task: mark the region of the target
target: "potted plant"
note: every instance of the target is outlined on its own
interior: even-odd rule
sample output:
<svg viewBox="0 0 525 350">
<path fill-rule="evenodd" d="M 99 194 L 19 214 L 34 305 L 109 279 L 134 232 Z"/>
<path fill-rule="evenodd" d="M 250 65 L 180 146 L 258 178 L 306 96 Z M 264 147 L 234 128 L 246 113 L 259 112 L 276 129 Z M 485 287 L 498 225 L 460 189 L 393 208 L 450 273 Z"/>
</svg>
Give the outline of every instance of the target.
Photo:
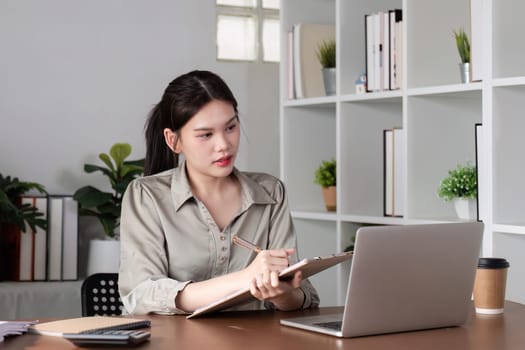
<svg viewBox="0 0 525 350">
<path fill-rule="evenodd" d="M 47 221 L 44 217 L 44 213 L 40 212 L 37 208 L 29 204 L 23 204 L 20 197 L 28 192 L 37 191 L 46 195 L 45 187 L 37 183 L 21 181 L 17 178 L 0 174 L 0 280 L 9 279 L 13 279 L 14 264 L 16 264 L 17 254 L 14 250 L 17 244 L 17 236 L 9 234 L 15 230 L 19 230 L 25 234 L 31 234 L 26 231 L 27 227 L 31 228 L 31 232 L 35 232 L 37 227 L 44 229 L 47 227 Z"/>
<path fill-rule="evenodd" d="M 335 95 L 336 91 L 336 41 L 332 39 L 322 41 L 318 46 L 316 53 L 319 61 L 322 67 L 322 71 L 324 84 L 326 95 Z"/>
<path fill-rule="evenodd" d="M 454 201 L 455 208 L 459 218 L 463 219 L 472 220 L 476 218 L 477 179 L 476 168 L 468 163 L 465 165 L 458 164 L 456 168 L 448 171 L 448 176 L 441 181 L 438 190 L 438 196 L 446 201 Z"/>
<path fill-rule="evenodd" d="M 470 82 L 470 46 L 469 39 L 466 33 L 463 29 L 459 29 L 458 31 L 454 31 L 454 35 L 457 49 L 462 63 L 459 63 L 459 66 L 462 82 L 466 83 Z"/>
<path fill-rule="evenodd" d="M 119 231 L 122 197 L 129 183 L 134 179 L 143 174 L 144 166 L 144 159 L 126 161 L 132 150 L 131 145 L 127 143 L 115 143 L 111 148 L 108 154 L 100 152 L 99 157 L 105 166 L 90 164 L 84 164 L 85 173 L 101 172 L 107 179 L 112 191 L 104 191 L 88 185 L 81 188 L 76 191 L 73 198 L 79 202 L 79 216 L 91 216 L 97 218 L 103 228 L 106 240 L 92 240 L 90 243 L 88 263 L 88 275 L 98 272 L 118 272 L 119 254 Z M 104 258 L 111 258 L 111 261 L 104 262 Z"/>
<path fill-rule="evenodd" d="M 325 204 L 327 211 L 336 211 L 336 159 L 331 160 L 326 160 L 322 162 L 315 172 L 314 182 L 322 187 Z"/>
</svg>

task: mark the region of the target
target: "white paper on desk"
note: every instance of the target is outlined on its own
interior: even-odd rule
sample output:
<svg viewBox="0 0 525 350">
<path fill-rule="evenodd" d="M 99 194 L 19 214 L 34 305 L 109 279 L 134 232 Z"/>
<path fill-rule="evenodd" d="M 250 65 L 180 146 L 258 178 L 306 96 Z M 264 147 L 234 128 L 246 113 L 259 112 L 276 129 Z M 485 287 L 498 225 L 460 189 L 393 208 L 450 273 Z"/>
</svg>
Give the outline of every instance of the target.
<svg viewBox="0 0 525 350">
<path fill-rule="evenodd" d="M 20 335 L 27 332 L 29 326 L 38 323 L 38 321 L 0 321 L 0 342 L 3 342 L 5 336 L 9 336 L 16 335 Z"/>
<path fill-rule="evenodd" d="M 281 271 L 280 276 L 279 274 L 280 279 L 284 279 L 293 277 L 296 271 L 302 271 L 302 277 L 305 279 L 322 271 L 349 259 L 352 257 L 352 252 L 346 252 L 328 256 L 303 259 L 296 263 Z M 188 319 L 201 315 L 231 307 L 243 303 L 250 301 L 254 299 L 250 292 L 249 287 L 247 287 L 226 296 L 216 301 L 194 311 L 191 315 L 187 316 Z"/>
</svg>

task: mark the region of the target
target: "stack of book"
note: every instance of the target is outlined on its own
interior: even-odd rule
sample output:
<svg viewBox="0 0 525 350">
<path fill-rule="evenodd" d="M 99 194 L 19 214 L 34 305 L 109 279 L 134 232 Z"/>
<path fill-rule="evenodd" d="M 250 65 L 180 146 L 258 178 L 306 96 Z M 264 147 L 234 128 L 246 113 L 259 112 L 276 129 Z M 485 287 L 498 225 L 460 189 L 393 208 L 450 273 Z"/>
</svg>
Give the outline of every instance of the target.
<svg viewBox="0 0 525 350">
<path fill-rule="evenodd" d="M 16 281 L 45 281 L 74 280 L 78 279 L 78 204 L 70 195 L 51 195 L 47 196 L 22 196 L 22 204 L 29 204 L 37 208 L 39 212 L 43 213 L 48 225 L 47 230 L 38 228 L 34 231 L 28 226 L 24 232 L 14 225 L 5 225 L 0 236 L 0 245 L 2 249 L 2 275 L 0 279 Z"/>
<path fill-rule="evenodd" d="M 402 10 L 398 9 L 392 10 L 365 15 L 365 45 L 367 84 L 367 92 L 401 89 L 402 84 L 402 59 L 403 47 Z"/>
</svg>

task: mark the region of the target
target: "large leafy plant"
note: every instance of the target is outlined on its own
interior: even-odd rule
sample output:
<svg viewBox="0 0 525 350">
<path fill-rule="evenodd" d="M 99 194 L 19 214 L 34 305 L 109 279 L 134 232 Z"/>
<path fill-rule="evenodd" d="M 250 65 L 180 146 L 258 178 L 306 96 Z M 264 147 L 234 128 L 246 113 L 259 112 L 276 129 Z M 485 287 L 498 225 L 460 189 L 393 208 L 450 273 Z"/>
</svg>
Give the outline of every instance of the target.
<svg viewBox="0 0 525 350">
<path fill-rule="evenodd" d="M 130 161 L 126 161 L 132 150 L 131 145 L 127 143 L 115 143 L 110 149 L 109 154 L 103 153 L 99 153 L 99 159 L 104 163 L 105 167 L 92 164 L 84 164 L 84 171 L 88 173 L 101 172 L 108 180 L 112 188 L 112 192 L 108 192 L 100 190 L 92 186 L 85 186 L 77 190 L 74 195 L 74 199 L 78 201 L 79 205 L 79 215 L 96 217 L 102 225 L 106 236 L 112 238 L 118 238 L 118 228 L 120 224 L 120 220 L 122 197 L 129 183 L 137 177 L 142 175 L 144 170 L 144 159 Z"/>
<path fill-rule="evenodd" d="M 468 163 L 465 165 L 458 164 L 456 168 L 448 171 L 448 176 L 443 179 L 439 185 L 438 192 L 439 197 L 447 201 L 457 198 L 470 199 L 475 199 L 477 196 L 477 179 L 476 168 Z"/>
<path fill-rule="evenodd" d="M 37 226 L 46 230 L 47 224 L 44 214 L 28 203 L 22 204 L 20 200 L 21 196 L 31 191 L 37 191 L 45 195 L 46 193 L 44 186 L 35 182 L 20 181 L 17 177 L 6 176 L 0 175 L 0 224 L 13 224 L 25 232 L 28 225 L 34 233 Z"/>
<path fill-rule="evenodd" d="M 314 182 L 320 186 L 325 187 L 336 186 L 336 160 L 333 159 L 328 161 L 322 161 L 321 165 L 316 169 L 314 176 Z"/>
</svg>

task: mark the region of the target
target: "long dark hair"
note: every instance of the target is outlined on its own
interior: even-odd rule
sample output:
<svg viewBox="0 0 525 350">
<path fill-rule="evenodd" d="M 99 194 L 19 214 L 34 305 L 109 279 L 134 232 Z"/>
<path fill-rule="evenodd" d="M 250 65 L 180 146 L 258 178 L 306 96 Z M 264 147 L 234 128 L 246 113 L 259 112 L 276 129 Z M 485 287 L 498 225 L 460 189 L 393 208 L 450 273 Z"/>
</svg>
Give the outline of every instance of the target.
<svg viewBox="0 0 525 350">
<path fill-rule="evenodd" d="M 195 70 L 180 76 L 173 80 L 166 88 L 161 100 L 151 111 L 145 125 L 146 151 L 144 175 L 150 175 L 155 174 L 178 166 L 178 155 L 169 148 L 165 142 L 163 130 L 168 128 L 177 133 L 199 110 L 212 100 L 219 100 L 230 103 L 234 109 L 236 116 L 238 113 L 237 102 L 231 91 L 224 81 L 217 75 L 209 71 L 203 71 Z"/>
</svg>

